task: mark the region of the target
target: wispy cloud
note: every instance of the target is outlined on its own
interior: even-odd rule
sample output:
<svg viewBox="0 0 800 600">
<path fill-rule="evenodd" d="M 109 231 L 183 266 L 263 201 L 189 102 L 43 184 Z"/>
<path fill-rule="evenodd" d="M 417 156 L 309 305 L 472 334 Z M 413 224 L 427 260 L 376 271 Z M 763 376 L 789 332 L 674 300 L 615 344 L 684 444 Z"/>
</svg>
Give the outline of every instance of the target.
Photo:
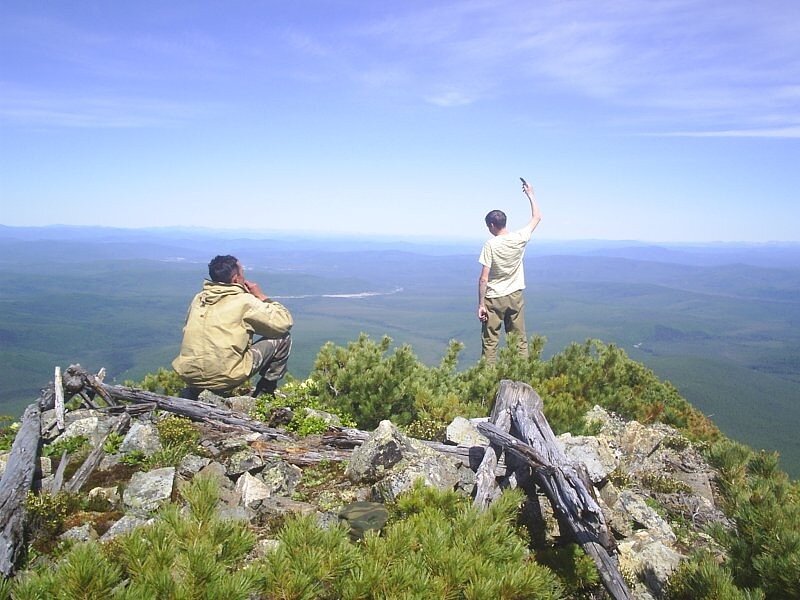
<svg viewBox="0 0 800 600">
<path fill-rule="evenodd" d="M 194 5 L 173 5 L 166 25 L 139 10 L 136 22 L 96 25 L 88 18 L 10 17 L 0 24 L 0 49 L 25 56 L 18 71 L 6 64 L 0 72 L 0 81 L 31 91 L 32 103 L 3 99 L 0 108 L 5 118 L 113 125 L 117 123 L 173 122 L 183 117 L 182 100 L 191 89 L 205 99 L 231 105 L 242 102 L 250 88 L 280 93 L 284 86 L 327 83 L 332 91 L 354 87 L 376 96 L 401 97 L 452 109 L 483 102 L 494 102 L 501 111 L 507 103 L 535 107 L 540 98 L 589 110 L 614 123 L 667 131 L 709 130 L 793 132 L 800 105 L 800 2 L 765 0 L 756 6 L 745 0 L 665 0 L 657 2 L 634 0 L 548 0 L 526 4 L 515 0 L 454 0 L 444 3 L 410 0 L 378 7 L 356 3 L 339 6 L 333 18 L 317 19 L 321 4 L 286 13 L 273 6 L 238 6 L 197 17 Z"/>
<path fill-rule="evenodd" d="M 39 89 L 27 90 L 0 85 L 0 123 L 46 127 L 97 128 L 113 128 L 170 127 L 179 125 L 199 116 L 211 112 L 211 106 L 201 107 L 197 105 L 126 96 L 119 96 L 102 92 L 91 94 L 87 92 L 68 94 L 49 92 Z"/>
<path fill-rule="evenodd" d="M 758 6 L 735 0 L 725 3 L 676 0 L 654 3 L 623 1 L 599 3 L 588 1 L 522 3 L 504 0 L 459 1 L 437 6 L 409 4 L 386 15 L 358 22 L 348 31 L 337 31 L 336 36 L 346 35 L 351 49 L 350 60 L 356 65 L 368 61 L 373 69 L 382 56 L 400 57 L 415 76 L 408 89 L 428 101 L 442 98 L 435 90 L 446 89 L 471 97 L 465 90 L 481 89 L 483 97 L 535 95 L 542 92 L 572 96 L 576 101 L 598 102 L 611 111 L 648 111 L 650 117 L 668 123 L 713 121 L 731 124 L 771 118 L 785 123 L 799 112 L 796 83 L 800 78 L 800 5 L 772 0 Z"/>
<path fill-rule="evenodd" d="M 690 131 L 661 133 L 660 136 L 679 137 L 714 138 L 792 138 L 796 139 L 800 138 L 800 125 L 780 128 L 746 129 L 737 129 L 713 131 Z"/>
</svg>

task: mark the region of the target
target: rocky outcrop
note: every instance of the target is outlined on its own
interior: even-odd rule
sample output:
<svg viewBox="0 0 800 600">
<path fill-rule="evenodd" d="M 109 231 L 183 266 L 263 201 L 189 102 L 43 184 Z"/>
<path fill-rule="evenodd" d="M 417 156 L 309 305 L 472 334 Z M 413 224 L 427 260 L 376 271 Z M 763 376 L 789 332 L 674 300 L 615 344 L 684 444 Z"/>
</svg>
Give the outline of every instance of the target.
<svg viewBox="0 0 800 600">
<path fill-rule="evenodd" d="M 151 458 L 165 448 L 155 425 L 161 416 L 146 411 L 135 417 L 118 450 L 105 458 L 81 491 L 95 507 L 120 516 L 101 525 L 87 522 L 69 529 L 62 536 L 75 540 L 108 539 L 139 526 L 146 526 L 160 506 L 177 499 L 183 486 L 195 476 L 211 477 L 219 483 L 219 511 L 229 518 L 244 520 L 263 529 L 263 524 L 292 513 L 315 515 L 320 524 L 338 523 L 341 508 L 358 501 L 391 502 L 420 480 L 426 485 L 472 495 L 476 477 L 467 460 L 441 452 L 407 436 L 389 421 L 383 421 L 348 457 L 346 469 L 339 462 L 315 462 L 302 452 L 320 443 L 319 438 L 291 441 L 220 425 L 195 423 L 200 435 L 196 450 L 183 457 L 176 466 L 153 468 L 125 466 L 133 454 Z M 714 473 L 695 448 L 670 427 L 622 421 L 596 406 L 587 416 L 598 433 L 594 436 L 562 435 L 557 439 L 567 457 L 587 472 L 603 514 L 617 542 L 620 567 L 632 577 L 631 586 L 636 598 L 661 597 L 669 577 L 691 549 L 702 546 L 720 552 L 702 530 L 708 522 L 727 522 L 715 503 Z M 48 445 L 77 435 L 99 444 L 119 418 L 103 410 L 81 409 L 66 413 L 65 431 L 45 440 Z M 447 430 L 449 442 L 479 449 L 489 444 L 468 419 L 456 419 Z M 50 489 L 56 475 L 50 459 L 43 456 L 34 489 Z M 558 526 L 543 496 L 545 543 L 558 542 Z M 222 406 L 248 407 L 248 399 L 204 399 Z M 44 424 L 56 420 L 51 410 L 42 414 Z M 268 548 L 273 544 L 268 535 L 259 545 Z M 327 421 L 325 414 L 314 415 Z"/>
</svg>

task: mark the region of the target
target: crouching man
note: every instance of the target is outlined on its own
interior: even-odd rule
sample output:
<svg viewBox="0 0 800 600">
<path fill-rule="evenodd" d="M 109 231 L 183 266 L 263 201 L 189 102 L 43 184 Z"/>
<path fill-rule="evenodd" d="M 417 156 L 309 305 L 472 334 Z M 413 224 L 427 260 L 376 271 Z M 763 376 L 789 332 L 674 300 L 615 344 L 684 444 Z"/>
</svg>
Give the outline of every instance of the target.
<svg viewBox="0 0 800 600">
<path fill-rule="evenodd" d="M 293 324 L 291 313 L 281 304 L 268 298 L 257 283 L 246 280 L 241 263 L 233 255 L 215 256 L 208 265 L 210 280 L 205 281 L 202 290 L 194 298 L 189 308 L 179 355 L 171 364 L 187 385 L 180 396 L 194 400 L 204 388 L 219 394 L 226 394 L 258 373 L 260 378 L 252 395 L 270 394 L 274 395 L 278 382 L 286 372 L 291 346 L 290 330 Z M 253 342 L 255 334 L 263 337 Z"/>
</svg>

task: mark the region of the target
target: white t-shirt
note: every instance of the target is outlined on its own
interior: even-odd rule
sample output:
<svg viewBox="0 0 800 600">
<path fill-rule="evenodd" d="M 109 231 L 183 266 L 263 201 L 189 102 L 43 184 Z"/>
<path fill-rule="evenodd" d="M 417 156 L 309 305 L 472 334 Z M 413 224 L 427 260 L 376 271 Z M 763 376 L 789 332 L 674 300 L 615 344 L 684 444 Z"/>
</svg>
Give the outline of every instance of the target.
<svg viewBox="0 0 800 600">
<path fill-rule="evenodd" d="M 490 238 L 484 245 L 479 258 L 479 262 L 490 269 L 486 294 L 486 298 L 496 298 L 505 296 L 525 288 L 523 263 L 524 251 L 532 233 L 528 228 L 519 230 Z"/>
</svg>

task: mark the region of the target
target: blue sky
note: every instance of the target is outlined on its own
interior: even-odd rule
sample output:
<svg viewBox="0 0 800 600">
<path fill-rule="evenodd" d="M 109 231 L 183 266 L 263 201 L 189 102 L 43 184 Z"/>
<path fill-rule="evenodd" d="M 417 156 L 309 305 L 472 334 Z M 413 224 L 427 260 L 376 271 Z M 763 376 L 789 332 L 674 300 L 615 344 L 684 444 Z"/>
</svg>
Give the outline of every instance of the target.
<svg viewBox="0 0 800 600">
<path fill-rule="evenodd" d="M 395 237 L 484 238 L 483 214 L 494 208 L 505 209 L 513 226 L 525 223 L 527 206 L 517 178 L 524 175 L 535 187 L 544 218 L 536 235 L 551 239 L 632 239 L 650 241 L 800 241 L 800 1 L 522 1 L 272 2 L 209 1 L 63 2 L 0 0 L 0 223 L 7 225 L 83 224 L 130 227 L 187 226 L 329 233 L 363 233 Z"/>
</svg>

